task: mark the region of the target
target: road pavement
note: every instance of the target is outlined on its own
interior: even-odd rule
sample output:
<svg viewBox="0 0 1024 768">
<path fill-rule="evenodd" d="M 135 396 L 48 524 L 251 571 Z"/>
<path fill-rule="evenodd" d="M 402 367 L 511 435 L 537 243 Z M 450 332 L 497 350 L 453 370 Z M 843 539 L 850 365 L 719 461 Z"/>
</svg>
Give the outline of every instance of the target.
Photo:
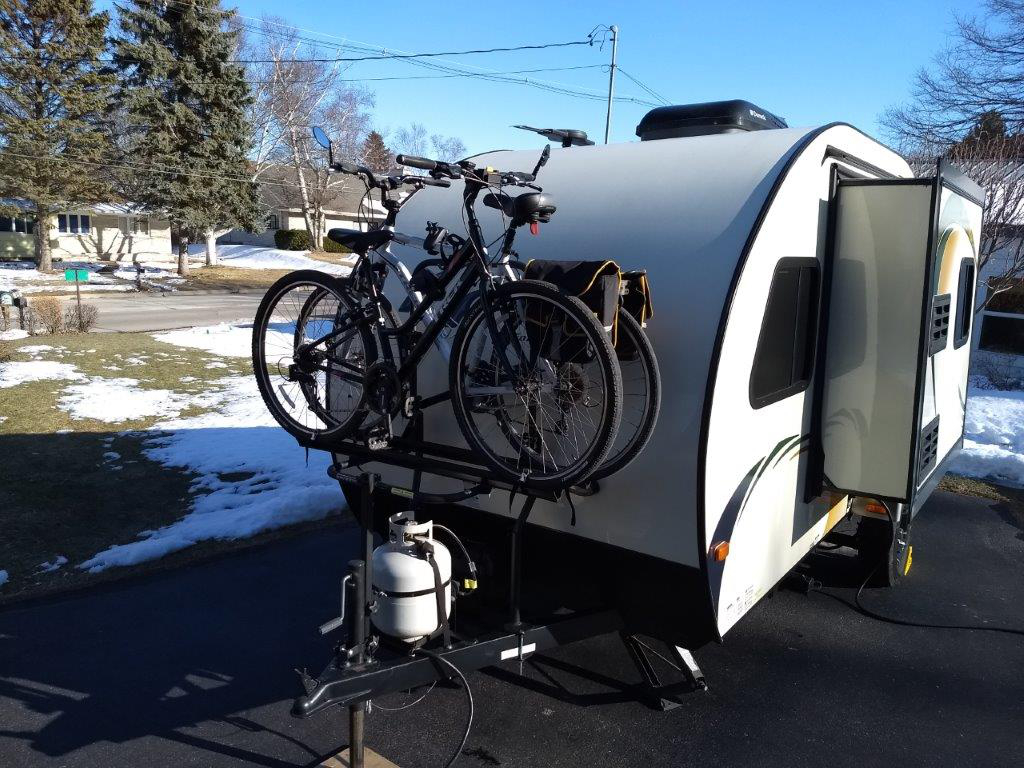
<svg viewBox="0 0 1024 768">
<path fill-rule="evenodd" d="M 97 294 L 88 296 L 88 301 L 98 307 L 99 315 L 96 331 L 158 331 L 200 325 L 209 325 L 241 319 L 252 320 L 264 291 L 248 291 L 241 293 L 197 293 L 181 291 L 172 293 Z"/>
<path fill-rule="evenodd" d="M 853 608 L 850 576 L 823 569 L 824 588 L 809 594 L 784 590 L 761 602 L 727 635 L 726 642 L 697 651 L 711 690 L 686 694 L 681 707 L 662 714 L 637 700 L 638 675 L 616 635 L 597 638 L 533 658 L 520 679 L 512 666 L 469 674 L 477 714 L 461 766 L 560 766 L 664 768 L 684 766 L 1020 766 L 1024 761 L 1024 637 L 1001 633 L 900 626 L 863 616 Z M 335 710 L 301 722 L 288 714 L 298 683 L 292 667 L 321 668 L 331 646 L 315 629 L 336 610 L 339 577 L 357 545 L 353 529 L 339 529 L 290 539 L 182 570 L 164 572 L 76 596 L 0 611 L 0 766 L 122 767 L 259 766 L 282 768 L 314 764 L 347 741 L 344 716 Z M 936 493 L 913 526 L 914 565 L 909 578 L 894 591 L 867 589 L 863 601 L 876 612 L 927 624 L 980 624 L 1024 627 L 1024 532 L 1020 519 L 993 502 Z M 466 711 L 462 690 L 439 686 L 422 703 L 402 711 L 383 711 L 406 702 L 402 693 L 381 698 L 367 719 L 366 743 L 404 768 L 441 766 L 461 736 Z"/>
</svg>

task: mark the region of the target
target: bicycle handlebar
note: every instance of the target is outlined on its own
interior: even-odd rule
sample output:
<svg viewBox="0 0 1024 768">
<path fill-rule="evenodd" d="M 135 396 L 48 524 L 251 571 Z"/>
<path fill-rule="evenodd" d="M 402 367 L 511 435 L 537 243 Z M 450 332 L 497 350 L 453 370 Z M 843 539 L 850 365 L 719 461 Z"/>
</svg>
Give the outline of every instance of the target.
<svg viewBox="0 0 1024 768">
<path fill-rule="evenodd" d="M 410 155 L 400 154 L 396 156 L 396 163 L 403 166 L 417 168 L 422 170 L 431 171 L 437 170 L 438 162 L 425 158 Z"/>
</svg>

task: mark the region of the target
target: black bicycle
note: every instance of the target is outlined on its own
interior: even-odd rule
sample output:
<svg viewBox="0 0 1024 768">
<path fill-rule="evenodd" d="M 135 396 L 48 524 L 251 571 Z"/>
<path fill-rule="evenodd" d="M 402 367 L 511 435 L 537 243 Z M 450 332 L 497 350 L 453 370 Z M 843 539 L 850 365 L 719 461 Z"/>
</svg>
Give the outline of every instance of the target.
<svg viewBox="0 0 1024 768">
<path fill-rule="evenodd" d="M 615 442 L 622 405 L 622 380 L 614 348 L 592 312 L 580 301 L 545 282 L 513 279 L 491 262 L 474 206 L 483 191 L 485 205 L 499 209 L 507 220 L 500 253 L 508 253 L 517 229 L 527 224 L 533 229 L 550 220 L 556 206 L 534 182 L 549 153 L 546 149 L 533 173 L 496 171 L 465 160 L 455 164 L 399 155 L 398 164 L 427 171 L 428 176 L 377 176 L 363 166 L 331 160 L 332 170 L 360 177 L 370 191 L 378 191 L 387 215 L 382 227 L 370 231 L 332 230 L 329 236 L 359 255 L 349 278 L 339 279 L 311 270 L 287 275 L 272 286 L 257 311 L 253 339 L 253 364 L 261 394 L 274 417 L 286 430 L 312 446 L 333 439 L 365 439 L 372 448 L 386 448 L 392 437 L 392 421 L 399 416 L 414 418 L 419 400 L 414 391 L 415 371 L 433 344 L 449 361 L 449 395 L 458 424 L 470 448 L 501 476 L 511 481 L 529 481 L 537 487 L 560 489 L 582 481 L 603 464 Z M 388 194 L 404 187 L 450 186 L 453 181 L 463 181 L 463 208 L 468 238 L 431 223 L 423 241 L 394 231 L 398 211 L 409 198 L 397 199 Z M 387 251 L 390 242 L 421 243 L 435 257 L 411 273 Z M 408 318 L 400 323 L 382 289 L 389 274 L 398 275 L 413 305 Z M 454 326 L 456 331 L 449 347 L 441 332 Z M 520 186 L 531 190 L 512 196 L 505 189 Z"/>
</svg>

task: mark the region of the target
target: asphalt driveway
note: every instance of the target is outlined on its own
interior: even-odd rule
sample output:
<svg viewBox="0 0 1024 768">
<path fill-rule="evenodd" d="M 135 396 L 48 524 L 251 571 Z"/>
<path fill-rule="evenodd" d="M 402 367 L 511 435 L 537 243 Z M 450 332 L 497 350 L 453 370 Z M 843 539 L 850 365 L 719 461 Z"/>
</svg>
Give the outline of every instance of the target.
<svg viewBox="0 0 1024 768">
<path fill-rule="evenodd" d="M 535 659 L 521 680 L 509 669 L 471 673 L 477 719 L 461 766 L 618 766 L 751 765 L 764 766 L 1018 766 L 1024 764 L 1024 636 L 899 626 L 860 616 L 849 606 L 854 591 L 842 574 L 828 570 L 824 590 L 806 595 L 785 589 L 756 607 L 721 644 L 696 653 L 712 688 L 685 696 L 681 707 L 665 714 L 639 703 L 634 686 L 639 679 L 617 637 L 597 638 Z M 338 577 L 356 543 L 351 529 L 296 538 L 184 570 L 169 572 L 69 598 L 0 612 L 0 766 L 305 766 L 347 741 L 341 711 L 299 722 L 288 715 L 297 684 L 292 666 L 320 667 L 329 650 L 315 630 L 335 606 Z M 1024 628 L 1024 531 L 1019 520 L 992 502 L 937 493 L 914 526 L 914 566 L 910 579 L 893 592 L 867 591 L 864 601 L 878 612 L 924 623 L 979 623 Z M 399 712 L 373 711 L 367 722 L 367 743 L 405 768 L 441 765 L 460 735 L 465 713 L 462 691 L 439 686 L 421 705 Z M 401 693 L 375 702 L 390 708 L 404 703 Z"/>
</svg>

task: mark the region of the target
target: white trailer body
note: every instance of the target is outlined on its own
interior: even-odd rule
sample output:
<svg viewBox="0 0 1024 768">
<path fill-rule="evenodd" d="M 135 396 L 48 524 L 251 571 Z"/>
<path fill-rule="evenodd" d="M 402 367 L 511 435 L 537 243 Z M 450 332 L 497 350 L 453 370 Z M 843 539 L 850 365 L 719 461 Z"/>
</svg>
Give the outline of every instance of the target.
<svg viewBox="0 0 1024 768">
<path fill-rule="evenodd" d="M 643 591 L 657 591 L 660 616 L 652 617 L 647 632 L 690 646 L 722 636 L 846 514 L 852 496 L 918 509 L 962 440 L 971 310 L 980 222 L 980 193 L 970 181 L 947 169 L 932 179 L 915 179 L 903 158 L 850 126 L 831 125 L 819 128 L 763 130 L 553 150 L 538 180 L 559 208 L 537 237 L 522 234 L 515 242 L 521 259 L 613 259 L 624 269 L 647 269 L 656 310 L 647 330 L 659 359 L 663 388 L 662 411 L 650 445 L 627 469 L 601 481 L 597 495 L 573 498 L 576 524 L 567 503 L 538 502 L 529 522 L 575 544 L 579 559 L 600 551 Z M 461 233 L 461 183 L 448 190 L 428 188 L 416 193 L 397 218 L 399 231 L 419 235 L 428 219 Z M 431 408 L 426 416 L 426 439 L 465 446 L 454 419 L 444 408 Z M 425 397 L 448 389 L 447 366 L 436 352 L 421 365 L 417 390 Z M 473 159 L 480 165 L 530 171 L 539 151 L 497 151 Z M 498 519 L 513 516 L 508 493 L 495 492 L 462 505 Z M 411 488 L 411 471 L 371 463 L 388 484 Z M 425 475 L 420 488 L 443 493 L 463 489 L 460 481 Z M 498 212 L 480 206 L 481 220 L 490 239 L 502 232 Z M 398 245 L 394 251 L 410 268 L 427 255 Z M 931 346 L 933 311 L 949 342 Z M 716 560 L 716 545 L 728 543 L 728 557 Z"/>
</svg>

